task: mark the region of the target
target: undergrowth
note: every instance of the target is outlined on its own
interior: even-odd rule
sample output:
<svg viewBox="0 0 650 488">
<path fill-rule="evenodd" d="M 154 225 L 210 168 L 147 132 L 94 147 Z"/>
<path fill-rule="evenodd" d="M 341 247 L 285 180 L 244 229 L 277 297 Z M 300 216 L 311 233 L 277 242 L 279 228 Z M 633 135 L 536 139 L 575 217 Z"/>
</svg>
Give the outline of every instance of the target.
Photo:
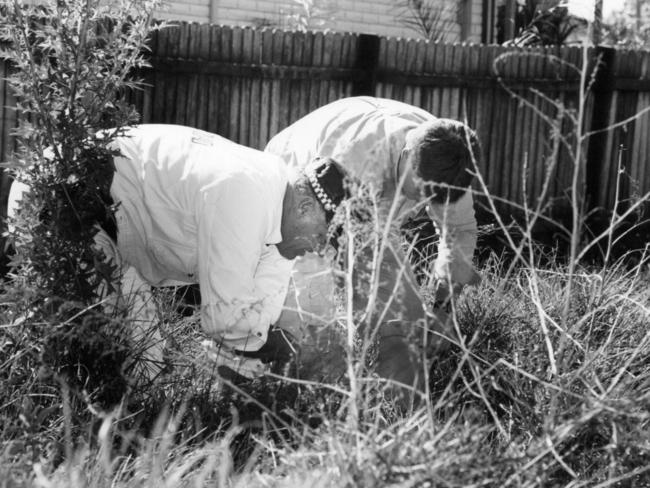
<svg viewBox="0 0 650 488">
<path fill-rule="evenodd" d="M 12 479 L 53 483 L 46 486 L 147 486 L 164 482 L 169 486 L 204 486 L 208 481 L 216 486 L 292 486 L 303 484 L 320 486 L 647 486 L 650 466 L 650 332 L 647 304 L 649 276 L 640 268 L 579 269 L 571 309 L 573 327 L 560 372 L 553 377 L 537 311 L 540 304 L 552 322 L 561 316 L 559 294 L 566 283 L 566 269 L 563 265 L 541 269 L 519 268 L 503 279 L 508 269 L 495 255 L 483 269 L 484 281 L 456 302 L 454 316 L 465 342 L 431 359 L 431 402 L 410 413 L 397 413 L 382 399 L 380 386 L 365 391 L 358 425 L 352 430 L 346 411 L 346 384 L 312 385 L 267 379 L 234 386 L 220 379 L 200 351 L 198 328 L 192 329 L 193 318 L 179 316 L 166 299 L 168 327 L 181 327 L 185 332 L 170 352 L 174 368 L 155 381 L 146 393 L 134 392 L 118 408 L 99 417 L 87 415 L 80 404 L 56 405 L 47 400 L 56 397 L 34 374 L 35 363 L 24 346 L 17 347 L 16 328 L 3 328 L 3 399 L 15 398 L 13 407 L 3 409 L 3 465 Z M 541 304 L 532 301 L 526 283 L 536 273 Z M 563 334 L 556 330 L 550 333 L 551 344 L 558 349 Z"/>
</svg>

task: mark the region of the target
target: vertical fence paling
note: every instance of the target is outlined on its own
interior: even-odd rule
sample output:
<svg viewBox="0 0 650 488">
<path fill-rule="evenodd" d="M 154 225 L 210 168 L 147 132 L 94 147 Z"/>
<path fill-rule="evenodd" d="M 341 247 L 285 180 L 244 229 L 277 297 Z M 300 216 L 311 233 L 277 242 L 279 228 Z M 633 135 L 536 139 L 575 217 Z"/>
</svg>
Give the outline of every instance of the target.
<svg viewBox="0 0 650 488">
<path fill-rule="evenodd" d="M 552 128 L 544 118 L 555 119 L 560 105 L 574 110 L 577 105 L 578 82 L 576 72 L 557 60 L 580 65 L 581 48 L 543 48 L 523 49 L 478 45 L 446 45 L 419 40 L 391 38 L 349 33 L 297 32 L 189 23 L 180 23 L 155 32 L 150 41 L 152 68 L 140 73 L 147 87 L 129 95 L 145 123 L 171 123 L 188 125 L 214 132 L 241 143 L 261 150 L 274 134 L 315 108 L 348 95 L 372 95 L 400 100 L 423 108 L 438 116 L 465 119 L 476 129 L 483 144 L 483 157 L 478 163 L 492 194 L 519 204 L 535 205 L 550 166 L 551 198 L 564 197 L 571 183 L 572 167 L 568 152 L 562 151 L 555 160 L 549 160 Z M 588 162 L 584 184 L 592 205 L 612 207 L 615 192 L 616 162 L 619 145 L 625 146 L 624 163 L 630 178 L 622 182 L 623 196 L 650 190 L 650 172 L 646 164 L 649 143 L 650 115 L 645 115 L 621 128 L 601 134 L 588 142 Z M 605 66 L 597 75 L 592 98 L 588 102 L 585 129 L 602 129 L 645 108 L 650 102 L 648 82 L 650 75 L 650 53 L 622 52 L 598 48 L 589 53 L 592 64 L 598 55 L 604 55 Z M 0 82 L 2 125 L 0 129 L 0 158 L 7 161 L 14 146 L 9 134 L 15 125 L 13 102 L 5 82 Z M 2 176 L 0 195 L 5 202 L 9 179 Z M 499 205 L 501 213 L 516 213 L 510 205 Z M 646 80 L 641 89 L 630 80 Z M 619 83 L 618 78 L 629 80 L 626 86 Z"/>
<path fill-rule="evenodd" d="M 8 161 L 8 155 L 12 153 L 14 149 L 14 142 L 11 136 L 11 132 L 17 123 L 15 105 L 15 99 L 11 91 L 7 85 L 6 78 L 9 74 L 9 64 L 0 60 L 0 161 Z M 0 175 L 0 219 L 6 218 L 6 202 L 8 195 L 11 181 L 7 174 L 3 172 Z M 0 238 L 0 253 L 2 253 L 4 246 L 4 240 Z"/>
</svg>

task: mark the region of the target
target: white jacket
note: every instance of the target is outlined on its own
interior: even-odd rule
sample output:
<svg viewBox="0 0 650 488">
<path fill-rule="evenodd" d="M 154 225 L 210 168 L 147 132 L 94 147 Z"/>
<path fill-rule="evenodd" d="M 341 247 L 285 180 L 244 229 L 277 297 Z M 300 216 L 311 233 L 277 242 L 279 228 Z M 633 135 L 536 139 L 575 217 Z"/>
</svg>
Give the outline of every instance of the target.
<svg viewBox="0 0 650 488">
<path fill-rule="evenodd" d="M 343 165 L 355 176 L 379 193 L 384 204 L 388 206 L 395 196 L 397 185 L 395 171 L 408 132 L 425 122 L 436 119 L 433 115 L 421 109 L 398 101 L 369 97 L 354 97 L 339 100 L 317 109 L 291 125 L 272 138 L 264 151 L 280 156 L 289 166 L 302 167 L 317 156 L 331 157 Z M 471 263 L 476 244 L 477 228 L 471 192 L 466 192 L 458 201 L 450 204 L 429 204 L 427 210 L 441 238 L 433 271 L 436 279 L 462 285 L 467 284 L 478 277 Z M 415 206 L 418 202 L 409 201 L 402 205 L 402 209 Z"/>
<path fill-rule="evenodd" d="M 282 240 L 280 229 L 283 199 L 288 181 L 286 165 L 278 158 L 234 143 L 219 136 L 187 127 L 168 125 L 142 125 L 131 129 L 115 141 L 121 156 L 115 158 L 116 171 L 111 188 L 111 196 L 119 205 L 117 210 L 118 248 L 124 260 L 136 268 L 148 283 L 159 286 L 186 283 L 199 283 L 202 297 L 202 326 L 207 333 L 231 347 L 243 350 L 255 350 L 265 343 L 269 325 L 278 320 L 285 298 L 293 262 L 282 257 L 274 245 Z"/>
</svg>

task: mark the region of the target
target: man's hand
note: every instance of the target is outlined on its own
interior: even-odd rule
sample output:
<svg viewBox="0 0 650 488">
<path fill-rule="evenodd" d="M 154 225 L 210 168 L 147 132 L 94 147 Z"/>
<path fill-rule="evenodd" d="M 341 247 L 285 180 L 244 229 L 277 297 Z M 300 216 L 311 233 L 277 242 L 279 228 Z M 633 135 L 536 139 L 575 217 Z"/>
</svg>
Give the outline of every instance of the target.
<svg viewBox="0 0 650 488">
<path fill-rule="evenodd" d="M 271 326 L 268 334 L 266 343 L 257 351 L 237 351 L 238 355 L 249 358 L 257 359 L 266 364 L 270 364 L 272 373 L 279 374 L 287 374 L 290 364 L 294 361 L 298 351 L 298 347 L 293 336 L 283 329 Z"/>
</svg>

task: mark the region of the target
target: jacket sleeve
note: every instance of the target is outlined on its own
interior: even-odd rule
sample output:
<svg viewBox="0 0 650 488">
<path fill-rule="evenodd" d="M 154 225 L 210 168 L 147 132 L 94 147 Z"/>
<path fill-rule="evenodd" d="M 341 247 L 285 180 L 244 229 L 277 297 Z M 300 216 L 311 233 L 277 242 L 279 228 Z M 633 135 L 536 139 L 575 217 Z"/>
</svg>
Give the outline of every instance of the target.
<svg viewBox="0 0 650 488">
<path fill-rule="evenodd" d="M 205 203 L 199 218 L 199 280 L 202 296 L 202 326 L 206 333 L 230 348 L 252 351 L 259 349 L 266 341 L 269 326 L 279 318 L 286 295 L 292 263 L 279 255 L 276 246 L 265 244 L 265 230 L 269 228 L 264 205 L 256 191 L 248 185 L 231 180 L 225 188 L 220 188 L 218 199 Z"/>
<path fill-rule="evenodd" d="M 427 207 L 427 213 L 431 218 L 440 237 L 438 248 L 438 255 L 434 264 L 433 275 L 444 286 L 450 282 L 453 285 L 460 286 L 477 283 L 480 279 L 472 264 L 472 260 L 477 240 L 477 225 L 473 205 L 472 191 L 467 191 L 460 199 L 455 202 L 447 204 L 436 204 L 430 203 Z"/>
</svg>

